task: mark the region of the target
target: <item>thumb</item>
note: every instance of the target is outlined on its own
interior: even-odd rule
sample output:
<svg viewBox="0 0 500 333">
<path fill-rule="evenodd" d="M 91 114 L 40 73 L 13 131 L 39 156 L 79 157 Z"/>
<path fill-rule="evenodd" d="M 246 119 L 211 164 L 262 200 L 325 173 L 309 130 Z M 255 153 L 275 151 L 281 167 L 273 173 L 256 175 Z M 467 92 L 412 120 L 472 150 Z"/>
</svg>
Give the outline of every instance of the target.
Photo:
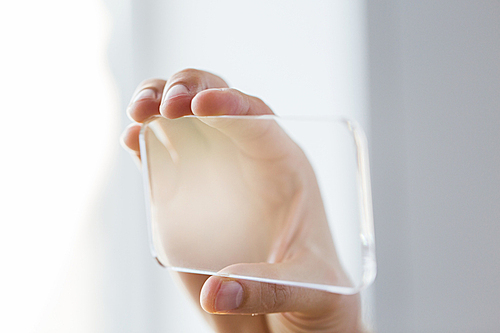
<svg viewBox="0 0 500 333">
<path fill-rule="evenodd" d="M 236 279 L 220 276 L 211 276 L 203 285 L 200 296 L 200 303 L 204 310 L 210 313 L 231 314 L 262 314 L 282 312 L 299 312 L 316 315 L 331 312 L 342 299 L 350 296 L 334 294 L 329 292 L 307 288 L 278 284 L 260 282 L 243 279 Z M 296 276 L 297 270 L 297 265 L 290 262 L 274 264 L 263 263 L 249 264 L 238 264 L 230 266 L 220 272 L 249 276 L 270 276 L 277 280 L 287 277 Z"/>
</svg>

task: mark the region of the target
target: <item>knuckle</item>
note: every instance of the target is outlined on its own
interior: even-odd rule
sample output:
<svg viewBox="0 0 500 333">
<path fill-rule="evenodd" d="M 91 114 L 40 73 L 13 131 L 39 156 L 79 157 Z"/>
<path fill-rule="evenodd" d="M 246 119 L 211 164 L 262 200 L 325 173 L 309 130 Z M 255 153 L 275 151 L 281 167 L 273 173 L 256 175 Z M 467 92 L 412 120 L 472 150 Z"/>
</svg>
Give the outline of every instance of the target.
<svg viewBox="0 0 500 333">
<path fill-rule="evenodd" d="M 192 88 L 194 86 L 198 86 L 202 82 L 203 72 L 199 70 L 191 68 L 187 68 L 180 71 L 174 74 L 170 77 L 168 81 L 168 85 L 172 86 L 172 85 L 180 83 Z"/>
<path fill-rule="evenodd" d="M 255 96 L 251 96 L 252 99 L 258 104 L 264 104 L 265 106 L 265 102 L 260 98 Z"/>
<path fill-rule="evenodd" d="M 272 110 L 270 108 L 261 98 L 254 96 L 249 96 L 249 99 L 251 99 L 253 104 L 255 105 L 256 109 L 260 110 L 260 113 L 265 114 L 273 114 Z"/>
<path fill-rule="evenodd" d="M 165 82 L 164 80 L 156 78 L 150 78 L 142 81 L 141 82 L 138 86 L 138 88 L 142 90 L 143 88 L 150 87 L 154 87 L 160 84 L 164 84 Z"/>
<path fill-rule="evenodd" d="M 180 71 L 176 73 L 171 77 L 172 81 L 187 80 L 196 80 L 200 78 L 203 74 L 203 72 L 199 70 L 191 68 L 187 68 Z"/>
<path fill-rule="evenodd" d="M 263 300 L 262 306 L 264 311 L 267 313 L 276 312 L 284 310 L 286 305 L 290 299 L 290 287 L 285 285 L 275 284 L 267 284 L 261 289 L 264 294 L 261 299 Z"/>
<path fill-rule="evenodd" d="M 196 76 L 202 74 L 202 71 L 197 69 L 191 68 L 187 68 L 182 70 L 177 73 L 178 75 L 189 76 Z"/>
<path fill-rule="evenodd" d="M 174 74 L 169 78 L 168 83 L 170 85 L 181 83 L 191 88 L 196 87 L 203 89 L 219 87 L 227 87 L 226 83 L 223 79 L 216 75 L 209 72 L 192 68 L 186 68 Z"/>
</svg>

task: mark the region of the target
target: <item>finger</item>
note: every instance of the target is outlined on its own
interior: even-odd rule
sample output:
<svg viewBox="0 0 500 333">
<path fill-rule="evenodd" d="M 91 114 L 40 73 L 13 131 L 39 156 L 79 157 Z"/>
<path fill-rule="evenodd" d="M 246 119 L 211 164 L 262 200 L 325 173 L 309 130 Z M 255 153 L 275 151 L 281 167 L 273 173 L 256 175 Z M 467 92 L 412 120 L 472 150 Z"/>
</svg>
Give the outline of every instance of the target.
<svg viewBox="0 0 500 333">
<path fill-rule="evenodd" d="M 154 115 L 158 115 L 161 98 L 166 82 L 165 80 L 157 79 L 149 79 L 140 83 L 135 92 L 127 109 L 128 116 L 133 120 L 137 122 L 141 122 Z"/>
<path fill-rule="evenodd" d="M 231 138 L 244 152 L 252 157 L 261 158 L 271 158 L 276 159 L 296 149 L 296 146 L 274 119 L 240 118 L 208 117 L 210 118 L 200 118 L 200 120 Z M 198 93 L 193 99 L 191 107 L 194 114 L 201 117 L 226 115 L 241 116 L 272 115 L 272 111 L 261 99 L 247 95 L 235 89 L 210 89 Z"/>
<path fill-rule="evenodd" d="M 141 129 L 141 125 L 139 124 L 130 124 L 130 125 L 126 127 L 121 136 L 120 141 L 122 145 L 126 150 L 138 153 L 140 151 L 139 142 L 139 134 Z"/>
<path fill-rule="evenodd" d="M 124 131 L 121 136 L 120 141 L 122 147 L 130 153 L 133 159 L 137 166 L 141 169 L 141 162 L 139 144 L 139 134 L 141 129 L 141 125 L 137 124 L 130 124 Z"/>
<path fill-rule="evenodd" d="M 224 88 L 228 87 L 227 83 L 221 78 L 211 73 L 194 69 L 186 69 L 177 73 L 170 77 L 165 87 L 160 108 L 160 113 L 164 116 L 171 119 L 193 114 L 191 110 L 191 101 L 195 95 L 201 91 L 212 88 Z"/>
<path fill-rule="evenodd" d="M 335 294 L 320 290 L 284 285 L 259 282 L 242 279 L 235 279 L 218 276 L 212 276 L 204 283 L 200 297 L 200 302 L 205 311 L 212 313 L 239 314 L 262 314 L 282 312 L 299 312 L 316 316 L 331 312 L 339 304 L 348 300 L 350 296 Z M 255 264 L 239 264 L 230 266 L 222 271 L 240 272 L 247 276 L 270 276 L 278 280 L 287 280 L 291 276 L 301 274 L 296 265 L 289 263 L 271 264 L 263 263 Z"/>
<path fill-rule="evenodd" d="M 244 317 L 236 316 L 222 316 L 210 314 L 205 311 L 201 311 L 207 321 L 213 328 L 215 332 L 227 333 L 240 332 L 242 327 L 246 328 L 248 332 L 266 332 L 267 323 L 264 317 L 252 317 L 248 316 Z M 200 291 L 208 276 L 188 273 L 179 273 L 171 270 L 171 274 L 176 282 L 184 286 L 189 293 L 195 303 L 199 308 Z"/>
</svg>

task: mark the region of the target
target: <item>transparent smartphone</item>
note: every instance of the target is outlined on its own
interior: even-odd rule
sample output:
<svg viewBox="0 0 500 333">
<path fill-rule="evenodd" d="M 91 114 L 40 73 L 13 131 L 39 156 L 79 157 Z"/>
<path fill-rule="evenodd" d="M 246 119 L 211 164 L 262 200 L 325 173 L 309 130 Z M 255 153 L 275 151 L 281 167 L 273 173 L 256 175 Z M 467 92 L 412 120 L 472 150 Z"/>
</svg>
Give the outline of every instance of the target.
<svg viewBox="0 0 500 333">
<path fill-rule="evenodd" d="M 223 276 L 318 289 L 341 294 L 354 294 L 373 282 L 376 272 L 375 250 L 367 146 L 364 134 L 356 123 L 343 118 L 314 119 L 308 118 L 283 118 L 268 115 L 252 116 L 184 117 L 172 120 L 157 115 L 145 121 L 140 134 L 140 140 L 151 249 L 153 255 L 160 264 L 175 271 Z M 265 263 L 277 264 L 270 268 Z M 281 265 L 287 269 L 275 269 Z"/>
</svg>

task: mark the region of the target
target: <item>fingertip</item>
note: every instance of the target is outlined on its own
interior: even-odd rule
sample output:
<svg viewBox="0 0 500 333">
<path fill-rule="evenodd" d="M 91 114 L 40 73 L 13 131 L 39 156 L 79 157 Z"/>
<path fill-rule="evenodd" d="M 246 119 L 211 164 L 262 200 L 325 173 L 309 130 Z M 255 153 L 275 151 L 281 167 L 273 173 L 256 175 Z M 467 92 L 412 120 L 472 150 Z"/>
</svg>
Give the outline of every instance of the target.
<svg viewBox="0 0 500 333">
<path fill-rule="evenodd" d="M 216 313 L 215 304 L 216 296 L 221 284 L 221 279 L 216 276 L 212 276 L 206 280 L 202 287 L 200 294 L 200 305 L 206 312 L 211 313 Z"/>
<path fill-rule="evenodd" d="M 209 313 L 230 313 L 238 309 L 243 302 L 244 290 L 242 286 L 238 281 L 231 279 L 212 276 L 207 280 L 202 288 L 200 295 L 200 304 L 205 311 Z"/>
<path fill-rule="evenodd" d="M 139 152 L 140 150 L 139 139 L 139 134 L 141 129 L 141 125 L 139 124 L 132 124 L 128 126 L 127 126 L 123 132 L 120 138 L 120 142 L 123 147 L 127 150 L 131 150 L 135 152 Z"/>
<path fill-rule="evenodd" d="M 164 84 L 166 82 L 162 80 L 155 79 L 151 80 L 146 80 L 139 85 L 138 89 L 132 98 L 127 109 L 127 114 L 130 119 L 137 122 L 142 122 L 148 118 L 159 113 L 159 107 Z"/>
<path fill-rule="evenodd" d="M 135 102 L 131 103 L 127 109 L 127 114 L 129 118 L 133 121 L 141 123 L 142 122 L 151 116 L 159 114 L 159 110 L 160 100 L 148 99 L 143 99 Z"/>
</svg>

